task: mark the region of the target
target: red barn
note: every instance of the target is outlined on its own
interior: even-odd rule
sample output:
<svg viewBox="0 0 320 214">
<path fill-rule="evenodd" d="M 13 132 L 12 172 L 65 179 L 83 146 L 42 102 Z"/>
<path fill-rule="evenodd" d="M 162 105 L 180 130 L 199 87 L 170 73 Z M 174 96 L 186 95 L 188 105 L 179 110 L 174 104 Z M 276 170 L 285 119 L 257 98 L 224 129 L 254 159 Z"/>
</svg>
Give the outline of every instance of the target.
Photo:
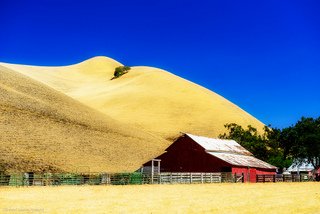
<svg viewBox="0 0 320 214">
<path fill-rule="evenodd" d="M 216 139 L 192 135 L 193 134 L 183 134 L 167 148 L 165 153 L 156 158 L 161 160 L 161 166 L 160 171 L 163 172 L 230 172 L 239 174 L 243 173 L 245 181 L 256 182 L 256 174 L 276 174 L 276 167 L 256 158 L 248 151 L 233 140 Z M 147 168 L 151 166 L 151 161 L 143 165 Z"/>
</svg>

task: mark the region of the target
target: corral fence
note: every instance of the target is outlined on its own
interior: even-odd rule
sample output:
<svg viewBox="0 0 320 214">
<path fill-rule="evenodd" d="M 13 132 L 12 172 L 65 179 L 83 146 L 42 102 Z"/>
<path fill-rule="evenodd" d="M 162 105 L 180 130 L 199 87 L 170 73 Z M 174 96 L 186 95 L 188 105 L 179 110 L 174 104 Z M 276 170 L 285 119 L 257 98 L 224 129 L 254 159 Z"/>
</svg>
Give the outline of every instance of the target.
<svg viewBox="0 0 320 214">
<path fill-rule="evenodd" d="M 276 174 L 274 175 L 256 175 L 256 182 L 264 182 L 262 183 L 269 182 L 300 182 L 315 181 L 315 179 L 312 175 L 304 174 Z"/>
<path fill-rule="evenodd" d="M 18 174 L 4 175 L 0 175 L 0 186 L 46 186 L 69 185 L 105 185 L 109 184 L 118 185 L 137 184 L 141 184 L 148 183 L 148 176 L 140 173 L 127 173 L 109 174 L 105 173 L 101 174 L 88 174 L 66 173 L 16 173 Z"/>
<path fill-rule="evenodd" d="M 154 173 L 153 175 L 149 173 L 142 173 L 136 172 L 134 173 L 115 173 L 117 174 L 99 173 L 82 174 L 74 173 L 28 173 L 4 174 L 0 174 L 0 186 L 47 186 L 70 185 L 118 185 L 141 184 L 175 184 L 204 183 L 243 182 L 243 174 L 221 173 Z"/>
<path fill-rule="evenodd" d="M 162 173 L 154 174 L 153 183 L 164 184 L 171 184 L 180 183 L 184 184 L 193 183 L 209 183 L 238 182 L 243 182 L 243 176 L 242 174 L 222 173 L 164 173 L 166 172 Z"/>
<path fill-rule="evenodd" d="M 143 173 L 135 172 L 133 173 L 115 173 L 117 174 L 102 173 L 31 173 L 1 174 L 0 172 L 0 186 L 48 186 L 71 185 L 123 185 L 146 184 L 180 184 L 215 183 L 244 183 L 244 174 L 234 174 L 226 172 L 220 173 L 165 173 L 167 172 L 159 173 L 155 173 L 152 175 L 149 173 Z M 301 175 L 256 175 L 256 182 L 293 182 L 314 181 L 312 177 L 300 174 Z"/>
</svg>

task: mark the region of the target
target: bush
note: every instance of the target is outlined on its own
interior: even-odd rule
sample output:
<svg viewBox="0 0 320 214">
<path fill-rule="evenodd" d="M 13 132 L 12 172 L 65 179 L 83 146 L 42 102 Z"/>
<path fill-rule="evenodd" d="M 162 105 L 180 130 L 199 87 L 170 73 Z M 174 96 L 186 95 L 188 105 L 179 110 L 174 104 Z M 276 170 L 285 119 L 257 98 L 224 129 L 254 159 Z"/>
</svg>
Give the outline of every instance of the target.
<svg viewBox="0 0 320 214">
<path fill-rule="evenodd" d="M 120 185 L 137 184 L 142 184 L 142 174 L 140 173 L 119 173 L 111 176 L 111 184 L 116 185 Z"/>
<path fill-rule="evenodd" d="M 128 73 L 128 72 L 131 68 L 128 66 L 118 66 L 120 67 L 116 67 L 114 73 L 114 77 L 112 79 L 118 78 L 119 77 L 126 73 Z"/>
<path fill-rule="evenodd" d="M 59 184 L 62 185 L 78 185 L 83 183 L 83 177 L 79 175 L 70 173 L 66 174 L 60 174 L 57 176 L 59 180 Z"/>
</svg>

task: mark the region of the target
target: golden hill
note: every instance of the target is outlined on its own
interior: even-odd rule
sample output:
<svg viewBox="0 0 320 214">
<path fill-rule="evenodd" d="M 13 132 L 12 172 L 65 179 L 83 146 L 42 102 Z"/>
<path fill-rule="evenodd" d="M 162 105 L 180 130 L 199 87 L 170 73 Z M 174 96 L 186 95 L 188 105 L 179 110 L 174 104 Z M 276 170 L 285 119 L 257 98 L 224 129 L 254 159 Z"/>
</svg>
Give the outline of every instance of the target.
<svg viewBox="0 0 320 214">
<path fill-rule="evenodd" d="M 37 81 L 0 65 L 0 171 L 49 171 L 108 172 L 116 172 L 133 171 L 140 167 L 143 163 L 160 154 L 169 142 L 132 127 L 124 125 L 97 111 Z M 72 80 L 68 80 L 68 74 L 66 74 L 66 88 L 70 87 Z M 64 81 L 62 74 L 61 81 L 55 80 L 60 87 Z M 85 74 L 87 70 L 79 70 Z"/>
<path fill-rule="evenodd" d="M 184 132 L 211 137 L 216 137 L 225 131 L 224 124 L 234 122 L 244 126 L 251 125 L 260 129 L 265 125 L 237 106 L 215 93 L 198 85 L 174 75 L 166 71 L 155 68 L 142 66 L 134 67 L 126 74 L 117 79 L 110 80 L 113 76 L 114 69 L 121 64 L 112 59 L 105 57 L 96 57 L 81 63 L 69 66 L 54 67 L 32 66 L 9 64 L 1 64 L 4 66 L 26 75 L 51 87 L 107 115 L 116 120 L 128 125 L 132 125 L 138 128 L 155 134 L 169 140 L 176 138 L 180 132 Z"/>
</svg>

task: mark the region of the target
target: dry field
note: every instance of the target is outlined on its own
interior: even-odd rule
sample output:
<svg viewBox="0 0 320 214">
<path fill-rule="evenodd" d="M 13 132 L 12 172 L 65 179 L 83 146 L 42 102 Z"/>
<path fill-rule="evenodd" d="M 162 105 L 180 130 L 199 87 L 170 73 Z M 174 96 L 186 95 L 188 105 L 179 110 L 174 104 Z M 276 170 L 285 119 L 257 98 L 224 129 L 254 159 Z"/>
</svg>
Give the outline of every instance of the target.
<svg viewBox="0 0 320 214">
<path fill-rule="evenodd" d="M 0 188 L 0 213 L 309 213 L 320 213 L 320 183 L 313 183 L 277 183 L 255 184 L 216 184 L 182 185 L 161 185 L 117 186 L 73 186 L 51 187 L 26 187 L 22 188 L 8 187 Z"/>
</svg>

